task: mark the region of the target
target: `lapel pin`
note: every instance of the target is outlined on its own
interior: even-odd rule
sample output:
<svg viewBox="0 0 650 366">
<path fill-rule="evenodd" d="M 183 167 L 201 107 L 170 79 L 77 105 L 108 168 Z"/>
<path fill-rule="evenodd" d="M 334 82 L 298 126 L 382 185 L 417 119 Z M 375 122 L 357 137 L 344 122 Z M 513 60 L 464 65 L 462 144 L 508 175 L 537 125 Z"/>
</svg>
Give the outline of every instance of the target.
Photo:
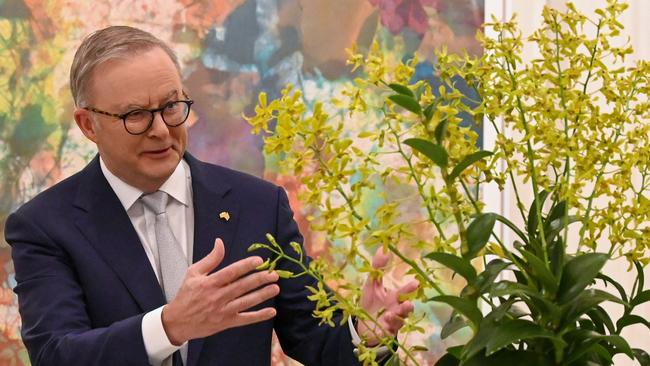
<svg viewBox="0 0 650 366">
<path fill-rule="evenodd" d="M 219 214 L 219 218 L 227 222 L 228 221 L 230 220 L 230 214 L 226 211 L 224 211 Z"/>
</svg>

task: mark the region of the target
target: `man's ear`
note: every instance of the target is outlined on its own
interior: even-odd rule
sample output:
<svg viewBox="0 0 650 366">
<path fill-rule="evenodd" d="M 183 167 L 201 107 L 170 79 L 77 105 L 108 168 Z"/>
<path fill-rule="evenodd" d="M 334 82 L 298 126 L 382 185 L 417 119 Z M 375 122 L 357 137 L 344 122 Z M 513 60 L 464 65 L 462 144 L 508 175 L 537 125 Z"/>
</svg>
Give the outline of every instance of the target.
<svg viewBox="0 0 650 366">
<path fill-rule="evenodd" d="M 96 131 L 96 127 L 90 111 L 81 108 L 77 108 L 74 112 L 74 118 L 76 123 L 84 135 L 90 140 L 96 143 L 97 142 Z"/>
</svg>

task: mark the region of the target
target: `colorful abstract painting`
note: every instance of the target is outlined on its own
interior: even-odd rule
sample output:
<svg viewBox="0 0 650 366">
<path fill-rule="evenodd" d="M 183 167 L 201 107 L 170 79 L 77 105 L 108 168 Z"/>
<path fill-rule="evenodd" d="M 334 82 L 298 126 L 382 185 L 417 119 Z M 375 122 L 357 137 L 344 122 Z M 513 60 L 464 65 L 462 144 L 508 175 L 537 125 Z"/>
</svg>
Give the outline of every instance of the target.
<svg viewBox="0 0 650 366">
<path fill-rule="evenodd" d="M 302 88 L 311 100 L 330 98 L 340 86 L 354 77 L 346 63 L 346 49 L 357 43 L 362 50 L 377 39 L 386 51 L 404 59 L 417 52 L 421 59 L 415 78 L 435 81 L 433 50 L 445 44 L 450 52 L 477 54 L 482 51 L 473 37 L 483 21 L 484 0 L 104 0 L 0 0 L 0 231 L 9 214 L 36 194 L 77 171 L 95 154 L 94 146 L 85 140 L 72 120 L 73 105 L 68 86 L 68 74 L 74 51 L 83 37 L 94 30 L 111 25 L 124 24 L 146 29 L 171 44 L 178 54 L 183 67 L 183 78 L 189 94 L 195 101 L 190 131 L 189 151 L 201 159 L 258 175 L 282 185 L 288 190 L 309 251 L 314 257 L 322 254 L 330 244 L 321 236 L 310 232 L 295 195 L 298 185 L 291 177 L 280 176 L 261 152 L 261 137 L 252 135 L 241 115 L 251 115 L 259 92 L 264 91 L 273 99 L 288 82 Z M 0 238 L 0 365 L 29 365 L 27 355 L 20 339 L 20 320 L 15 296 L 11 289 L 15 284 L 9 246 Z M 424 361 L 431 364 L 444 348 L 434 330 L 425 342 L 430 350 Z M 293 365 L 276 345 L 273 356 L 274 365 Z M 431 319 L 434 328 L 443 320 Z"/>
</svg>

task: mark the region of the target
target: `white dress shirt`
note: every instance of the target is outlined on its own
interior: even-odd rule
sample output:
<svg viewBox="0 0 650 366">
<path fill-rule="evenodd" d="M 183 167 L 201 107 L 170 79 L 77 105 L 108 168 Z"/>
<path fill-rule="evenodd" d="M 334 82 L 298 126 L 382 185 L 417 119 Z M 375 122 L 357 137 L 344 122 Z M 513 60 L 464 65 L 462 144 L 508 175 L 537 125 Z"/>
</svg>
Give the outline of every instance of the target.
<svg viewBox="0 0 650 366">
<path fill-rule="evenodd" d="M 182 159 L 172 174 L 159 190 L 166 192 L 171 198 L 167 205 L 167 214 L 172 231 L 177 241 L 181 246 L 189 265 L 192 261 L 193 246 L 194 226 L 194 217 L 190 168 Z M 139 199 L 144 192 L 126 183 L 109 171 L 100 156 L 100 163 L 101 169 L 108 182 L 125 209 L 133 225 L 142 244 L 148 259 L 160 284 L 161 274 L 159 268 L 159 263 L 157 245 L 155 238 L 155 214 L 144 206 Z M 163 364 L 163 360 L 179 349 L 185 365 L 187 360 L 187 341 L 179 347 L 172 345 L 164 330 L 161 317 L 163 306 L 145 314 L 142 321 L 142 331 L 145 348 L 151 365 L 156 366 L 171 366 L 171 359 Z"/>
</svg>

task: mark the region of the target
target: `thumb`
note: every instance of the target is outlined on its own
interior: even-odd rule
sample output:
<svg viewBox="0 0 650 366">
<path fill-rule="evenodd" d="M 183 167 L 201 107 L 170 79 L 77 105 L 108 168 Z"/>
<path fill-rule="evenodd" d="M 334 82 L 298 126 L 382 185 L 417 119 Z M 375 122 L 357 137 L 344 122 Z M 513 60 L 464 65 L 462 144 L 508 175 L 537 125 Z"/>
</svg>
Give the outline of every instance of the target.
<svg viewBox="0 0 650 366">
<path fill-rule="evenodd" d="M 217 238 L 214 243 L 214 247 L 212 251 L 199 261 L 193 265 L 199 274 L 204 274 L 204 275 L 209 273 L 217 267 L 223 260 L 225 251 L 223 241 L 219 238 Z"/>
</svg>

